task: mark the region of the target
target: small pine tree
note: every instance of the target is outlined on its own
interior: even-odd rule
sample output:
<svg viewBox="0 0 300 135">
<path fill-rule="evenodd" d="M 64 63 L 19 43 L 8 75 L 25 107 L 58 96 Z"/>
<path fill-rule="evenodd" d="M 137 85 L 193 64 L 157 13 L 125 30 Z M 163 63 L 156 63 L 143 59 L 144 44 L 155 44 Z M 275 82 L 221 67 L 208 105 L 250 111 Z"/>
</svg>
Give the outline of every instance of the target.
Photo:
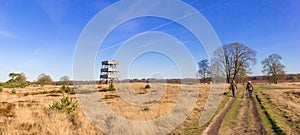
<svg viewBox="0 0 300 135">
<path fill-rule="evenodd" d="M 63 95 L 63 97 L 60 101 L 60 102 L 55 101 L 53 104 L 49 106 L 49 109 L 58 111 L 68 113 L 66 114 L 71 114 L 75 112 L 77 108 L 78 104 L 77 100 L 76 102 L 73 102 L 72 98 L 71 98 L 67 96 Z"/>
<path fill-rule="evenodd" d="M 16 90 L 14 89 L 10 92 L 13 94 L 17 94 Z"/>
<path fill-rule="evenodd" d="M 112 81 L 109 85 L 109 88 L 107 88 L 111 91 L 115 91 L 116 90 L 114 85 Z"/>
<path fill-rule="evenodd" d="M 60 91 L 67 93 L 69 93 L 73 92 L 73 88 L 71 88 L 67 86 L 63 85 L 60 89 Z"/>
<path fill-rule="evenodd" d="M 41 93 L 43 94 L 47 94 L 50 93 L 46 90 L 45 90 Z"/>
<path fill-rule="evenodd" d="M 145 89 L 150 89 L 151 87 L 148 83 L 145 87 Z"/>
</svg>

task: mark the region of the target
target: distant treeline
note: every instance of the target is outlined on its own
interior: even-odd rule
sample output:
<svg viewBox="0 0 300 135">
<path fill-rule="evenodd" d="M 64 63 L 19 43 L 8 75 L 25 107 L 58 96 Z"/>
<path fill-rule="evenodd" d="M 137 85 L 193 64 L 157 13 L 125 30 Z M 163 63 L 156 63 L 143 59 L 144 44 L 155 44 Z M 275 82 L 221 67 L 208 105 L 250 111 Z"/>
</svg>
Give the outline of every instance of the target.
<svg viewBox="0 0 300 135">
<path fill-rule="evenodd" d="M 202 79 L 184 78 L 186 79 L 158 79 L 151 78 L 147 79 L 128 79 L 116 81 L 119 83 L 134 83 L 138 82 L 145 83 L 174 83 L 179 84 L 183 83 L 184 84 L 188 84 L 203 83 L 207 83 L 211 82 L 211 78 L 207 78 L 205 81 Z M 243 82 L 238 82 L 241 83 L 246 83 L 247 81 L 251 81 L 255 83 L 268 83 L 267 77 L 265 76 L 250 76 Z M 71 79 L 68 83 L 68 85 L 81 84 L 103 84 L 107 83 L 106 81 L 94 80 L 76 81 L 71 81 Z M 300 74 L 287 74 L 285 77 L 286 78 L 278 81 L 280 82 L 298 82 L 300 79 Z M 64 85 L 67 83 L 64 81 L 55 81 L 51 84 L 56 85 Z M 0 83 L 0 86 L 5 85 L 5 83 Z M 27 81 L 26 85 L 31 83 Z M 295 77 L 297 78 L 295 81 Z"/>
<path fill-rule="evenodd" d="M 158 79 L 151 78 L 147 79 L 129 79 L 119 80 L 115 82 L 122 83 L 139 83 L 137 82 L 144 83 L 165 83 L 188 84 L 203 83 L 209 83 L 211 82 L 211 78 L 207 78 L 205 81 L 202 79 L 185 78 L 183 79 Z M 247 81 L 251 81 L 255 83 L 268 83 L 267 77 L 265 76 L 250 76 L 245 79 L 244 82 L 238 82 L 241 83 L 246 83 Z M 70 80 L 69 85 L 80 84 L 103 84 L 107 83 L 106 81 L 94 80 L 87 80 L 85 81 L 71 81 Z M 298 82 L 300 79 L 300 74 L 287 74 L 285 77 L 286 78 L 278 81 L 280 82 Z M 52 83 L 54 84 L 52 85 L 64 85 L 65 82 L 63 81 L 57 81 Z M 295 77 L 297 78 L 295 81 Z"/>
<path fill-rule="evenodd" d="M 192 79 L 188 78 L 186 79 L 132 79 L 118 80 L 115 82 L 120 83 L 134 83 L 138 82 L 143 83 L 175 83 L 182 84 L 180 83 L 189 84 L 193 84 L 198 83 L 201 81 L 198 79 Z M 107 82 L 108 81 L 92 80 L 87 80 L 85 81 L 71 81 L 70 80 L 69 85 L 80 84 L 106 84 Z M 62 81 L 56 81 L 58 82 L 53 82 L 53 85 L 64 85 L 64 82 Z"/>
<path fill-rule="evenodd" d="M 280 82 L 298 82 L 300 79 L 300 74 L 286 74 L 284 78 L 285 79 L 277 80 Z M 250 76 L 249 75 L 248 80 L 250 80 L 257 83 L 268 83 L 268 80 L 266 76 Z"/>
</svg>

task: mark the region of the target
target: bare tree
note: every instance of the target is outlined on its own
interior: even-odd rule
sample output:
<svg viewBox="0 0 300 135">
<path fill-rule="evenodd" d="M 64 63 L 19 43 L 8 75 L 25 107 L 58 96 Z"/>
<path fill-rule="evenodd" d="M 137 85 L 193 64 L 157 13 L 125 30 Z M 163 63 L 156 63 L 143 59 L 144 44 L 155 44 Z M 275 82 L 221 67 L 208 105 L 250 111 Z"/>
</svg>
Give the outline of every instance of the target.
<svg viewBox="0 0 300 135">
<path fill-rule="evenodd" d="M 215 51 L 215 54 L 214 61 L 222 65 L 222 69 L 223 67 L 226 75 L 226 79 L 227 83 L 229 83 L 231 79 L 236 80 L 237 80 L 237 75 L 241 72 L 239 71 L 244 70 L 246 71 L 250 69 L 250 66 L 256 64 L 256 51 L 253 50 L 242 44 L 242 43 L 235 42 L 233 43 L 224 45 Z"/>
<path fill-rule="evenodd" d="M 60 80 L 63 84 L 64 85 L 69 85 L 70 80 L 68 76 L 62 76 L 60 79 Z"/>
<path fill-rule="evenodd" d="M 38 81 L 36 82 L 42 86 L 47 85 L 45 84 L 50 85 L 53 83 L 53 82 L 50 76 L 43 73 L 42 74 L 38 76 L 37 80 Z"/>
<path fill-rule="evenodd" d="M 237 77 L 237 82 L 239 83 L 243 83 L 244 84 L 247 80 L 248 74 L 251 74 L 249 67 L 247 70 L 244 66 L 241 66 L 241 68 L 239 72 L 239 74 L 238 72 L 236 79 Z"/>
<path fill-rule="evenodd" d="M 225 71 L 223 65 L 220 61 L 214 58 L 212 59 L 211 70 L 211 78 L 214 84 L 215 83 L 224 83 L 225 81 L 225 73 L 224 75 Z"/>
<path fill-rule="evenodd" d="M 292 82 L 294 82 L 294 83 L 298 81 L 298 77 L 297 76 L 293 76 L 292 78 Z"/>
<path fill-rule="evenodd" d="M 225 73 L 226 77 L 226 82 L 229 83 L 230 81 L 230 77 L 232 70 L 231 64 L 232 65 L 228 56 L 230 54 L 225 54 L 229 52 L 225 49 L 227 49 L 224 44 L 223 46 L 219 48 L 214 52 L 214 56 L 212 66 L 212 74 L 213 72 L 212 76 L 216 76 L 220 74 L 219 71 L 223 71 Z"/>
<path fill-rule="evenodd" d="M 285 74 L 284 70 L 282 70 L 286 67 L 279 61 L 283 58 L 280 55 L 276 54 L 272 54 L 270 55 L 262 61 L 261 62 L 263 66 L 263 68 L 262 72 L 267 76 L 268 80 L 276 84 L 278 83 L 278 80 L 284 78 Z"/>
<path fill-rule="evenodd" d="M 198 63 L 199 68 L 198 72 L 200 76 L 201 78 L 202 76 L 203 81 L 206 82 L 207 82 L 207 78 L 210 74 L 210 67 L 209 63 L 207 59 L 203 59 L 199 62 Z"/>
</svg>

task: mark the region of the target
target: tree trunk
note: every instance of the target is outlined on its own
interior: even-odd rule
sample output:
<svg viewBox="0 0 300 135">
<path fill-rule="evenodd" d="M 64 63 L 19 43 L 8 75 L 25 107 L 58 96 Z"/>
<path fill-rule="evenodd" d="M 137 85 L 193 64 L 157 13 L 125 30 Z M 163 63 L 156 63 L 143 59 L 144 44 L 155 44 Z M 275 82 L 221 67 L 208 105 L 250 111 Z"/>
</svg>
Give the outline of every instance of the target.
<svg viewBox="0 0 300 135">
<path fill-rule="evenodd" d="M 236 76 L 233 76 L 232 80 L 236 81 L 237 83 L 236 79 Z"/>
<path fill-rule="evenodd" d="M 227 83 L 230 83 L 230 75 L 227 75 L 227 79 L 226 77 L 227 80 Z"/>
</svg>

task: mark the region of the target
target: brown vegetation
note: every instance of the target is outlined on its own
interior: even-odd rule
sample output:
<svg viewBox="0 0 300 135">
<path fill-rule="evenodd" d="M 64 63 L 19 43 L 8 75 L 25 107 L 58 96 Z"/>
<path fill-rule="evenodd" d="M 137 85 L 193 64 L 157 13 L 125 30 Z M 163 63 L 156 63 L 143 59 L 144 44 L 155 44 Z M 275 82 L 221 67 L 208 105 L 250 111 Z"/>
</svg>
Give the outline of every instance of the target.
<svg viewBox="0 0 300 135">
<path fill-rule="evenodd" d="M 0 133 L 9 134 L 101 134 L 103 133 L 85 117 L 79 106 L 75 114 L 70 115 L 50 110 L 49 107 L 54 101 L 59 101 L 64 95 L 59 91 L 61 86 L 54 86 L 46 85 L 43 87 L 35 87 L 31 86 L 24 88 L 16 88 L 17 94 L 11 94 L 11 89 L 5 87 L 0 94 Z M 107 91 L 108 85 L 98 85 L 99 91 L 99 95 L 114 112 L 125 118 L 133 120 L 150 120 L 158 118 L 172 110 L 177 100 L 180 93 L 180 84 L 167 84 L 165 92 L 159 101 L 154 101 L 146 106 L 138 106 L 130 104 L 125 101 L 118 95 L 116 91 Z M 193 111 L 184 123 L 172 132 L 175 133 L 179 133 L 183 134 L 191 132 L 192 133 L 200 133 L 204 128 L 201 129 L 198 124 L 198 121 L 205 102 L 208 96 L 210 85 L 206 84 L 207 85 L 201 85 L 200 89 L 199 98 Z M 133 91 L 138 94 L 147 94 L 156 89 L 152 84 L 151 88 L 145 89 L 146 83 L 133 83 L 132 86 Z M 76 100 L 75 94 L 66 94 L 71 97 Z"/>
<path fill-rule="evenodd" d="M 43 87 L 35 87 L 31 86 L 24 88 L 15 88 L 16 94 L 11 94 L 12 88 L 4 88 L 0 95 L 0 133 L 3 134 L 103 134 L 100 130 L 87 119 L 79 106 L 74 114 L 70 114 L 53 111 L 49 109 L 49 105 L 52 105 L 54 101 L 59 101 L 64 96 L 60 86 L 51 86 L 47 85 Z M 128 103 L 120 97 L 116 91 L 108 91 L 108 84 L 102 84 L 98 86 L 99 96 L 103 99 L 110 109 L 120 116 L 132 120 L 144 120 L 146 121 L 156 119 L 172 110 L 177 101 L 180 94 L 180 84 L 165 84 L 166 90 L 163 95 L 158 101 L 154 101 L 144 106 L 140 106 Z M 280 84 L 264 85 L 258 84 L 254 86 L 263 93 L 258 97 L 264 99 L 259 102 L 266 102 L 270 103 L 272 108 L 277 109 L 272 113 L 276 112 L 282 119 L 275 120 L 280 130 L 285 133 L 299 133 L 300 124 L 300 98 L 299 83 L 284 83 Z M 256 99 L 250 100 L 241 85 L 239 94 L 235 101 L 232 100 L 233 104 L 228 113 L 225 113 L 220 123 L 221 125 L 220 131 L 223 133 L 270 133 L 277 132 L 268 127 L 263 124 L 266 119 L 260 120 L 263 115 L 260 110 L 256 110 L 257 103 Z M 169 134 L 201 134 L 209 124 L 200 127 L 198 122 L 209 94 L 210 84 L 201 84 L 197 101 L 193 110 L 184 122 Z M 131 83 L 131 90 L 135 93 L 141 95 L 145 95 L 157 90 L 155 85 L 151 84 L 151 88 L 144 89 L 147 83 Z M 238 121 L 235 126 L 230 124 L 232 119 L 230 115 L 236 115 L 235 120 Z M 77 99 L 74 93 L 64 93 L 75 100 Z M 237 127 L 232 130 L 227 130 L 231 126 Z M 232 98 L 225 94 L 225 99 Z M 270 106 L 266 106 L 266 109 L 270 109 Z M 263 86 L 264 89 L 258 88 Z"/>
<path fill-rule="evenodd" d="M 0 134 L 39 134 L 52 135 L 65 134 L 102 134 L 100 130 L 98 129 L 86 119 L 81 111 L 79 111 L 75 114 L 71 115 L 68 115 L 64 113 L 55 112 L 48 109 L 50 104 L 51 104 L 55 101 L 59 101 L 62 97 L 62 93 L 55 93 L 58 96 L 52 96 L 54 93 L 47 94 L 43 91 L 59 90 L 59 87 L 53 86 L 44 86 L 43 88 L 37 87 L 16 88 L 17 94 L 10 94 L 11 89 L 5 88 L 0 94 Z M 75 95 L 69 95 L 70 97 L 75 98 Z"/>
</svg>

